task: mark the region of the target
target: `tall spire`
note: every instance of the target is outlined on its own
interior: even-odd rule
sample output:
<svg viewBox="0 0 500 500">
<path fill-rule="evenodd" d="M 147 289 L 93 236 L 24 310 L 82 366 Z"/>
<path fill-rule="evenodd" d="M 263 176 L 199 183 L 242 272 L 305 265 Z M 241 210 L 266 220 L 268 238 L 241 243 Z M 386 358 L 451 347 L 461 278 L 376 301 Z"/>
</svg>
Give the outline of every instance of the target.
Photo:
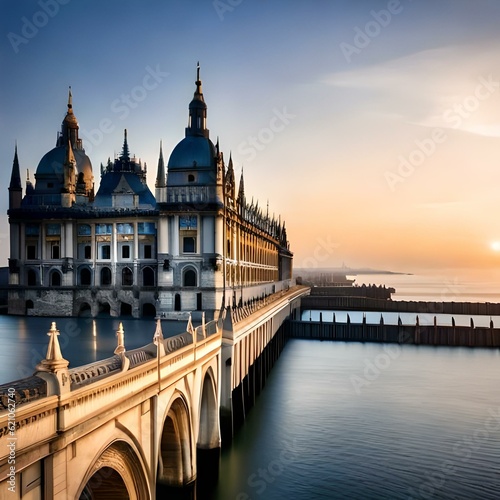
<svg viewBox="0 0 500 500">
<path fill-rule="evenodd" d="M 120 158 L 121 159 L 125 161 L 129 161 L 130 159 L 130 155 L 129 148 L 127 140 L 127 129 L 124 129 L 124 141 L 122 151 Z"/>
<path fill-rule="evenodd" d="M 186 129 L 186 136 L 202 136 L 208 138 L 209 136 L 209 132 L 206 126 L 207 107 L 204 101 L 202 87 L 202 83 L 200 77 L 200 66 L 198 61 L 197 68 L 197 80 L 195 81 L 196 87 L 193 98 L 189 106 L 189 121 L 188 126 Z"/>
<path fill-rule="evenodd" d="M 239 188 L 237 201 L 242 205 L 244 205 L 245 200 L 244 185 L 244 176 L 243 167 L 242 167 L 239 185 Z"/>
<path fill-rule="evenodd" d="M 9 189 L 22 189 L 22 188 L 19 163 L 18 156 L 17 143 L 16 141 L 15 147 L 15 151 L 12 170 L 10 184 Z"/>
<path fill-rule="evenodd" d="M 158 163 L 157 176 L 155 186 L 157 188 L 161 188 L 166 187 L 166 177 L 164 161 L 162 149 L 162 141 L 160 141 L 160 150 Z"/>
<path fill-rule="evenodd" d="M 22 201 L 22 188 L 18 156 L 17 147 L 17 141 L 15 147 L 15 151 L 12 169 L 10 183 L 9 188 L 9 209 L 13 209 L 20 208 Z"/>
</svg>

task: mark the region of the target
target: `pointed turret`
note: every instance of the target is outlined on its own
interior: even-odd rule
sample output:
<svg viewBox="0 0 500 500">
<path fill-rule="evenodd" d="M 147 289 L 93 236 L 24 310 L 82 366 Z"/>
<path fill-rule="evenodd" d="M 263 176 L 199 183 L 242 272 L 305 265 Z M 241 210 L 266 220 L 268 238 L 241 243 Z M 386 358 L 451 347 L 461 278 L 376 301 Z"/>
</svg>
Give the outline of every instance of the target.
<svg viewBox="0 0 500 500">
<path fill-rule="evenodd" d="M 130 160 L 130 153 L 128 144 L 127 139 L 127 129 L 124 129 L 124 141 L 120 158 L 123 162 L 129 162 Z"/>
<path fill-rule="evenodd" d="M 235 195 L 235 180 L 233 162 L 231 152 L 230 155 L 227 171 L 225 177 L 225 192 L 226 196 L 230 198 L 229 202 L 232 204 L 234 203 Z"/>
<path fill-rule="evenodd" d="M 166 187 L 166 178 L 165 167 L 162 149 L 162 141 L 160 141 L 160 148 L 158 164 L 157 174 L 155 186 L 157 188 L 162 188 Z"/>
<path fill-rule="evenodd" d="M 210 133 L 206 127 L 207 107 L 204 101 L 202 87 L 202 83 L 200 77 L 200 66 L 198 61 L 197 68 L 197 79 L 195 83 L 196 87 L 193 98 L 189 106 L 189 119 L 188 126 L 186 129 L 186 136 L 202 136 L 208 138 Z"/>
<path fill-rule="evenodd" d="M 56 146 L 65 146 L 69 140 L 71 144 L 74 149 L 82 149 L 82 145 L 81 141 L 78 136 L 78 132 L 79 128 L 78 122 L 73 112 L 72 95 L 71 87 L 70 85 L 68 95 L 67 112 L 62 124 L 61 133 L 58 139 Z"/>
<path fill-rule="evenodd" d="M 19 161 L 18 159 L 17 142 L 15 146 L 15 151 L 12 169 L 10 182 L 9 189 L 9 209 L 20 208 L 22 199 L 22 188 Z"/>
<path fill-rule="evenodd" d="M 167 200 L 167 192 L 166 173 L 163 155 L 162 148 L 162 141 L 160 141 L 160 148 L 158 164 L 156 181 L 155 185 L 156 189 L 155 194 L 157 203 L 165 203 Z"/>
<path fill-rule="evenodd" d="M 242 169 L 240 177 L 238 193 L 237 202 L 240 208 L 240 215 L 244 217 L 244 211 L 246 203 L 245 202 L 244 181 L 244 177 L 243 166 Z"/>
</svg>

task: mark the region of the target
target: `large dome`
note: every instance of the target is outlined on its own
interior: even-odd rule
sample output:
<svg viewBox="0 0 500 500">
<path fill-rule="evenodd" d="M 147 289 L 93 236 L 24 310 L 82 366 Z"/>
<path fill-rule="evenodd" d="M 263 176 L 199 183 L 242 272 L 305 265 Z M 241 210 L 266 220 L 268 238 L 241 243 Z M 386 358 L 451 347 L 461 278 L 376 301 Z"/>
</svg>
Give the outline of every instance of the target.
<svg viewBox="0 0 500 500">
<path fill-rule="evenodd" d="M 38 179 L 41 176 L 63 176 L 63 166 L 66 159 L 66 146 L 59 146 L 61 147 L 56 147 L 44 155 L 40 161 L 35 174 Z M 74 149 L 73 152 L 77 165 L 77 169 L 78 173 L 83 173 L 86 179 L 90 179 L 93 177 L 91 161 L 90 160 L 83 150 Z"/>
<path fill-rule="evenodd" d="M 172 152 L 169 159 L 168 166 L 168 170 L 177 169 L 190 169 L 200 167 L 215 167 L 215 158 L 216 154 L 214 145 L 207 137 L 190 135 L 179 142 Z"/>
</svg>

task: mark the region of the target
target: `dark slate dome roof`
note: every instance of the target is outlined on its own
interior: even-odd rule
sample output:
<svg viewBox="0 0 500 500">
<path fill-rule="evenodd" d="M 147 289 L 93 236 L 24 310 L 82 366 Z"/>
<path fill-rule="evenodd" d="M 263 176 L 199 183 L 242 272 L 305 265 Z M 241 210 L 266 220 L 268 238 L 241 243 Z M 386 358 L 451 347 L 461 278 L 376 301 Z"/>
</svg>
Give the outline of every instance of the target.
<svg viewBox="0 0 500 500">
<path fill-rule="evenodd" d="M 215 167 L 215 158 L 216 154 L 214 145 L 208 138 L 201 136 L 189 135 L 180 141 L 171 153 L 168 164 L 168 169 L 202 167 Z"/>
<path fill-rule="evenodd" d="M 60 146 L 53 149 L 44 155 L 40 161 L 35 174 L 36 177 L 45 176 L 57 176 L 63 174 L 63 166 L 66 159 L 66 146 Z M 82 149 L 73 149 L 73 153 L 77 164 L 78 173 L 83 173 L 86 178 L 92 178 L 93 175 L 91 161 Z"/>
</svg>

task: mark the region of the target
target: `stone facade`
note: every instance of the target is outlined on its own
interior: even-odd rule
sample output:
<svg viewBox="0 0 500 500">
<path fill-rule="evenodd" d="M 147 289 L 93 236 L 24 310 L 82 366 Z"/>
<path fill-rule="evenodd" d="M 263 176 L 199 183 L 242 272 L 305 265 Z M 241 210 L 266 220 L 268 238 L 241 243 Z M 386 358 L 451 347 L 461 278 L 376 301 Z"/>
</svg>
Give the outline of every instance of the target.
<svg viewBox="0 0 500 500">
<path fill-rule="evenodd" d="M 138 317 L 151 315 L 184 316 L 188 312 L 200 315 L 204 310 L 208 318 L 216 317 L 224 306 L 236 307 L 289 287 L 292 270 L 292 259 L 284 223 L 265 212 L 257 204 L 247 202 L 242 171 L 237 192 L 232 157 L 227 164 L 218 144 L 211 143 L 206 125 L 207 107 L 204 100 L 198 66 L 195 92 L 189 107 L 189 119 L 184 138 L 173 150 L 166 166 L 161 143 L 154 196 L 146 184 L 146 165 L 130 153 L 126 129 L 121 154 L 101 167 L 99 190 L 95 194 L 93 171 L 78 134 L 79 126 L 73 111 L 71 90 L 68 101 L 68 109 L 55 147 L 42 158 L 35 173 L 35 185 L 28 178 L 23 192 L 16 146 L 9 191 L 10 254 L 9 265 L 9 314 L 67 316 L 108 314 Z"/>
</svg>

